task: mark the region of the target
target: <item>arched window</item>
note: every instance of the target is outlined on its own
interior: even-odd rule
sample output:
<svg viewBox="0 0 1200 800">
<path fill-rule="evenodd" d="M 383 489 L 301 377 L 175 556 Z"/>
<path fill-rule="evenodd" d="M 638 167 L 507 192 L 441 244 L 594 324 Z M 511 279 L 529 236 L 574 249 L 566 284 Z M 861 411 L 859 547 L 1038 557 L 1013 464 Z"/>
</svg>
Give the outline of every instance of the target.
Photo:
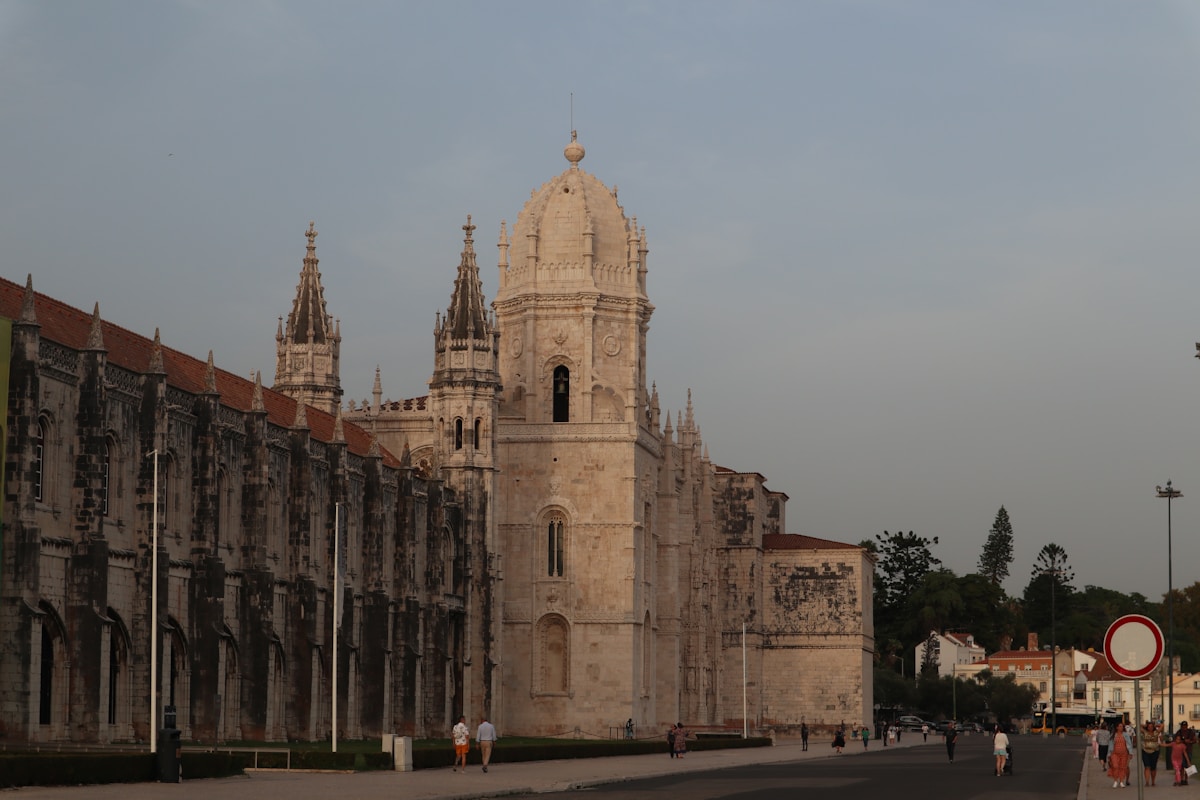
<svg viewBox="0 0 1200 800">
<path fill-rule="evenodd" d="M 463 449 L 463 421 L 461 417 L 457 417 L 454 422 L 454 449 L 459 450 Z"/>
<path fill-rule="evenodd" d="M 563 577 L 564 573 L 565 553 L 565 520 L 562 514 L 556 512 L 547 519 L 546 527 L 547 575 L 551 577 Z"/>
<path fill-rule="evenodd" d="M 101 516 L 109 517 L 110 509 L 110 479 L 114 446 L 110 438 L 106 437 L 103 443 L 101 470 L 101 479 L 99 503 L 99 512 Z"/>
<path fill-rule="evenodd" d="M 480 418 L 476 418 L 474 422 L 473 440 L 472 444 L 474 449 L 479 450 L 484 448 L 480 447 L 482 431 L 482 421 Z"/>
<path fill-rule="evenodd" d="M 48 433 L 48 421 L 44 418 L 39 418 L 37 428 L 37 436 L 35 444 L 33 478 L 33 485 L 35 500 L 41 503 L 44 499 L 45 475 L 44 471 Z"/>
<path fill-rule="evenodd" d="M 553 375 L 553 422 L 568 422 L 570 409 L 570 370 L 565 366 L 561 365 L 555 368 Z"/>
</svg>

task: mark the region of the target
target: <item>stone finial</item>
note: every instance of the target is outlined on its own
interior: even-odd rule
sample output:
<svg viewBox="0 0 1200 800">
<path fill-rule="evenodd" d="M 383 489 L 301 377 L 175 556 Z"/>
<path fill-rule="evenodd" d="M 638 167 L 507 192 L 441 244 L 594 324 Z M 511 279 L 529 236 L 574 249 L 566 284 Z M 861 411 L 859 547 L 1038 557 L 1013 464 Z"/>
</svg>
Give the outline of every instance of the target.
<svg viewBox="0 0 1200 800">
<path fill-rule="evenodd" d="M 577 142 L 577 131 L 572 130 L 571 135 L 571 141 L 564 150 L 564 155 L 571 164 L 572 169 L 577 169 L 579 164 L 585 156 L 585 149 Z"/>
<path fill-rule="evenodd" d="M 212 394 L 217 393 L 215 373 L 215 366 L 214 362 L 213 351 L 209 349 L 205 374 L 205 392 Z"/>
<path fill-rule="evenodd" d="M 164 362 L 159 328 L 156 327 L 149 364 L 147 369 L 150 374 L 165 374 Z"/>
<path fill-rule="evenodd" d="M 261 378 L 261 371 L 256 371 L 254 387 L 251 405 L 251 411 L 257 413 L 265 413 L 265 406 L 263 398 L 263 390 Z"/>
<path fill-rule="evenodd" d="M 102 321 L 100 315 L 98 303 L 95 303 L 89 335 L 85 347 L 88 350 L 105 350 L 102 328 Z"/>
<path fill-rule="evenodd" d="M 382 453 L 378 437 L 377 435 L 373 435 L 371 441 L 368 452 L 368 457 L 377 458 L 381 457 Z"/>
<path fill-rule="evenodd" d="M 346 442 L 344 431 L 344 425 L 341 405 L 339 404 L 336 411 L 334 422 L 334 426 L 332 442 L 341 444 Z"/>
<path fill-rule="evenodd" d="M 22 306 L 19 323 L 26 325 L 38 325 L 35 306 L 35 296 L 32 285 L 32 278 L 31 273 L 27 275 L 27 280 L 22 301 Z"/>
<path fill-rule="evenodd" d="M 306 404 L 301 400 L 297 400 L 296 405 L 296 413 L 293 428 L 298 429 L 308 429 L 308 425 L 306 411 Z"/>
</svg>

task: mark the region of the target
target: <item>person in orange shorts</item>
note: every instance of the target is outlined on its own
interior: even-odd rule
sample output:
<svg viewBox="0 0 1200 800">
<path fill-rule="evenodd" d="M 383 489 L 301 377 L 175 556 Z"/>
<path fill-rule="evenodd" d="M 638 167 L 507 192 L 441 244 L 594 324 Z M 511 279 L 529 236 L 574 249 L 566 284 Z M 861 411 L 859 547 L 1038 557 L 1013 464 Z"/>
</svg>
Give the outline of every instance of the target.
<svg viewBox="0 0 1200 800">
<path fill-rule="evenodd" d="M 465 721 L 465 716 L 460 716 L 458 723 L 452 728 L 452 737 L 455 753 L 455 764 L 454 769 L 457 770 L 461 767 L 461 771 L 465 772 L 467 758 L 470 742 L 470 733 Z"/>
</svg>

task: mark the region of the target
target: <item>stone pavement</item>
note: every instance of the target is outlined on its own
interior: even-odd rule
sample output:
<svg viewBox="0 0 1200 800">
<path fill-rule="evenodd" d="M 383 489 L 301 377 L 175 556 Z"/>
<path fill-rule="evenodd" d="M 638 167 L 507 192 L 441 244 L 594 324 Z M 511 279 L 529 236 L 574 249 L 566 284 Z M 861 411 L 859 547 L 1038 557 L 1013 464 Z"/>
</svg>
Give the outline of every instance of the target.
<svg viewBox="0 0 1200 800">
<path fill-rule="evenodd" d="M 1130 770 L 1131 784 L 1124 788 L 1113 788 L 1112 781 L 1096 759 L 1092 758 L 1089 750 L 1083 764 L 1079 792 L 1076 800 L 1137 800 L 1139 794 L 1138 783 L 1142 770 L 1140 757 L 1131 761 Z M 1173 787 L 1173 771 L 1160 756 L 1155 786 L 1143 786 L 1140 793 L 1145 797 L 1153 799 L 1161 793 L 1163 800 L 1171 800 L 1200 797 L 1200 782 L 1194 776 L 1186 787 Z"/>
<path fill-rule="evenodd" d="M 693 752 L 679 761 L 662 754 L 492 765 L 487 775 L 477 766 L 469 767 L 466 773 L 456 773 L 447 768 L 402 773 L 373 771 L 357 773 L 253 772 L 245 776 L 164 784 L 156 783 L 66 787 L 33 787 L 0 791 L 0 800 L 179 800 L 331 800 L 366 800 L 401 797 L 405 800 L 467 800 L 473 798 L 533 795 L 546 792 L 563 791 L 623 781 L 744 765 L 786 762 L 835 757 L 827 742 L 812 742 L 806 753 L 798 742 L 784 741 L 773 747 Z M 1078 800 L 1104 800 L 1104 790 L 1115 792 L 1114 798 L 1136 800 L 1136 788 L 1130 791 L 1113 790 L 1095 760 L 1081 758 L 1081 777 Z M 892 747 L 941 747 L 940 737 L 925 743 L 914 733 Z M 869 751 L 848 749 L 843 757 L 868 757 L 885 749 L 874 747 Z M 1175 789 L 1169 798 L 1188 796 Z M 1184 791 L 1200 790 L 1200 782 Z M 1159 792 L 1161 784 L 1146 792 Z M 1169 773 L 1166 788 L 1172 788 Z"/>
</svg>

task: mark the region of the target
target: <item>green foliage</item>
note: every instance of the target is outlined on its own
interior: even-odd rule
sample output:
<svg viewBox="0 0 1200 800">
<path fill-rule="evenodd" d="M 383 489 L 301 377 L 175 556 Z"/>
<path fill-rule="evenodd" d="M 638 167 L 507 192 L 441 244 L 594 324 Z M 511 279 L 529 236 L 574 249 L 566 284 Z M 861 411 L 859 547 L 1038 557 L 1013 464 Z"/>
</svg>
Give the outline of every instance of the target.
<svg viewBox="0 0 1200 800">
<path fill-rule="evenodd" d="M 896 640 L 903 643 L 902 651 L 906 657 L 912 653 L 914 645 L 929 632 L 928 626 L 924 630 L 911 612 L 910 600 L 931 569 L 941 564 L 940 560 L 934 557 L 929 547 L 938 542 L 937 536 L 931 539 L 898 531 L 893 534 L 886 531 L 875 537 L 878 544 L 878 560 L 874 576 L 876 637 L 878 641 Z"/>
<path fill-rule="evenodd" d="M 993 584 L 1000 585 L 1009 574 L 1010 566 L 1013 560 L 1013 531 L 1006 508 L 1002 505 L 997 513 L 978 562 L 978 573 L 989 579 Z"/>
<path fill-rule="evenodd" d="M 877 665 L 873 671 L 873 688 L 875 701 L 881 708 L 890 709 L 906 709 L 912 707 L 915 699 L 914 688 L 911 680 L 907 679 L 891 668 Z"/>
<path fill-rule="evenodd" d="M 1074 573 L 1069 564 L 1066 550 L 1054 543 L 1049 543 L 1040 550 L 1031 572 L 1031 578 L 1023 596 L 1023 608 L 1024 620 L 1029 629 L 1038 633 L 1040 643 L 1048 645 L 1057 644 L 1061 646 L 1068 638 L 1058 639 L 1060 629 L 1066 637 L 1069 632 L 1064 623 L 1070 618 L 1075 608 L 1074 597 L 1075 591 L 1070 582 L 1074 579 Z"/>
<path fill-rule="evenodd" d="M 1041 694 L 1035 686 L 1017 683 L 1014 675 L 1008 673 L 999 678 L 989 672 L 983 672 L 980 676 L 984 681 L 984 692 L 987 696 L 988 709 L 995 716 L 997 721 L 1004 722 L 1029 715 L 1034 704 Z"/>
</svg>

